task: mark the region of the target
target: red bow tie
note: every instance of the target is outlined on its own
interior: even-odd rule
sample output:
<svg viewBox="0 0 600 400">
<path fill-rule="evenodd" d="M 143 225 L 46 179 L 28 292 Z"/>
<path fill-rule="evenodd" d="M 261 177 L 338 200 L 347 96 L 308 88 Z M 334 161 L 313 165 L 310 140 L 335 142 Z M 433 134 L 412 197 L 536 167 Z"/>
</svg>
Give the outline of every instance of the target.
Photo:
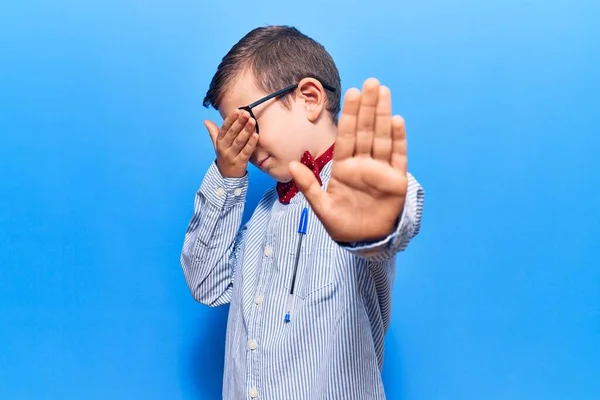
<svg viewBox="0 0 600 400">
<path fill-rule="evenodd" d="M 320 177 L 320 173 L 323 168 L 333 157 L 334 144 L 327 151 L 314 160 L 313 156 L 307 151 L 305 151 L 300 161 L 312 170 L 320 184 L 322 184 Z M 294 196 L 298 193 L 299 189 L 294 181 L 292 180 L 285 183 L 278 182 L 276 187 L 279 197 L 279 201 L 283 204 L 288 204 Z"/>
</svg>

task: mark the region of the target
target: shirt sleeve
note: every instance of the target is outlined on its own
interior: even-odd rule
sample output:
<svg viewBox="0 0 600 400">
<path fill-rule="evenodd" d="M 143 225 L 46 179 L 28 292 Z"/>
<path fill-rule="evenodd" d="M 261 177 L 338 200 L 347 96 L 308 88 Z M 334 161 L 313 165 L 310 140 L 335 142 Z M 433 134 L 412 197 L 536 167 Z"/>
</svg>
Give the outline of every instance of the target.
<svg viewBox="0 0 600 400">
<path fill-rule="evenodd" d="M 389 259 L 399 252 L 405 250 L 412 239 L 418 234 L 420 230 L 424 198 L 424 190 L 417 180 L 409 172 L 407 194 L 404 207 L 396 223 L 394 232 L 380 240 L 359 242 L 343 243 L 339 243 L 342 247 L 355 254 L 370 261 L 384 261 Z"/>
<path fill-rule="evenodd" d="M 246 230 L 245 226 L 240 228 L 248 186 L 248 174 L 240 178 L 223 178 L 214 162 L 209 168 L 195 196 L 193 214 L 186 230 L 183 247 L 180 259 L 186 282 L 193 296 L 198 302 L 211 306 L 218 306 L 230 302 L 237 261 L 237 255 L 243 243 Z"/>
</svg>

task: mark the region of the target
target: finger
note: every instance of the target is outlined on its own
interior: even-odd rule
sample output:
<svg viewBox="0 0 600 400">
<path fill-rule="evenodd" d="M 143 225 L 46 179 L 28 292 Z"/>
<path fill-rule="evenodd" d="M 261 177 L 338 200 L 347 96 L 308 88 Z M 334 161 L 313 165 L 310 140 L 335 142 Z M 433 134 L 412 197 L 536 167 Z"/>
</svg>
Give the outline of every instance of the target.
<svg viewBox="0 0 600 400">
<path fill-rule="evenodd" d="M 356 125 L 358 113 L 360 106 L 361 92 L 355 88 L 351 88 L 346 92 L 341 116 L 338 125 L 338 130 L 334 150 L 334 160 L 341 160 L 353 156 L 355 147 L 356 133 Z"/>
<path fill-rule="evenodd" d="M 233 123 L 221 140 L 224 149 L 230 148 L 234 140 L 244 127 L 249 118 L 249 113 L 243 110 L 238 117 Z"/>
<path fill-rule="evenodd" d="M 204 124 L 207 129 L 212 142 L 215 149 L 216 151 L 216 143 L 217 137 L 219 133 L 219 129 L 216 124 L 215 124 L 211 121 L 208 120 L 204 121 Z"/>
<path fill-rule="evenodd" d="M 389 163 L 392 150 L 392 138 L 391 133 L 392 129 L 391 102 L 391 94 L 389 88 L 381 85 L 379 93 L 379 100 L 377 104 L 375 126 L 372 151 L 372 157 Z"/>
<path fill-rule="evenodd" d="M 404 174 L 407 174 L 407 145 L 404 119 L 398 115 L 393 117 L 392 122 L 392 150 L 391 163 L 394 168 Z"/>
<path fill-rule="evenodd" d="M 258 142 L 259 136 L 257 133 L 253 133 L 242 150 L 240 152 L 238 156 L 239 157 L 244 161 L 248 161 L 252 155 L 255 149 Z"/>
<path fill-rule="evenodd" d="M 219 140 L 221 140 L 229 130 L 233 124 L 238 118 L 241 112 L 241 111 L 237 109 L 230 113 L 223 123 L 219 131 L 219 134 L 217 138 Z"/>
<path fill-rule="evenodd" d="M 371 152 L 375 125 L 377 107 L 379 96 L 379 91 L 380 83 L 374 78 L 368 78 L 363 85 L 363 88 L 357 122 L 355 155 L 371 156 Z"/>
<path fill-rule="evenodd" d="M 307 200 L 313 210 L 317 216 L 322 215 L 322 201 L 324 194 L 322 188 L 314 174 L 309 168 L 300 162 L 295 161 L 289 164 L 289 169 L 294 181 Z"/>
<path fill-rule="evenodd" d="M 246 123 L 242 131 L 235 138 L 230 148 L 235 157 L 243 149 L 254 132 L 255 128 L 255 123 L 253 119 L 249 119 Z"/>
</svg>

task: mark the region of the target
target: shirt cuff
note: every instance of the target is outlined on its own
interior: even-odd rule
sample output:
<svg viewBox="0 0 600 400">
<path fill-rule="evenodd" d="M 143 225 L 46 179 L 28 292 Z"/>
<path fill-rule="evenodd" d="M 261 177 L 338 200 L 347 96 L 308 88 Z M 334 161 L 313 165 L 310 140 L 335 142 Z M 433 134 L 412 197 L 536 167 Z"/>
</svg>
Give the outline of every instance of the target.
<svg viewBox="0 0 600 400">
<path fill-rule="evenodd" d="M 199 191 L 212 205 L 218 208 L 229 208 L 239 204 L 244 204 L 248 188 L 248 173 L 246 172 L 244 176 L 239 178 L 224 178 L 221 174 L 215 162 L 212 162 L 201 184 Z"/>
</svg>

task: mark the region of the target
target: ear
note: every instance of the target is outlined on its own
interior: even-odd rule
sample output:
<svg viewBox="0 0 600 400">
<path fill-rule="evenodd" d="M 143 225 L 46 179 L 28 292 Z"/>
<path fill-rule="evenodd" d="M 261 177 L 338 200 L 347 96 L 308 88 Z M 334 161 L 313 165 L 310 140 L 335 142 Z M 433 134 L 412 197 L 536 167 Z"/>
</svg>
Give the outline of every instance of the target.
<svg viewBox="0 0 600 400">
<path fill-rule="evenodd" d="M 325 90 L 320 82 L 313 78 L 305 78 L 300 81 L 296 90 L 296 97 L 306 113 L 308 119 L 312 122 L 316 122 L 325 110 L 326 96 Z"/>
</svg>

